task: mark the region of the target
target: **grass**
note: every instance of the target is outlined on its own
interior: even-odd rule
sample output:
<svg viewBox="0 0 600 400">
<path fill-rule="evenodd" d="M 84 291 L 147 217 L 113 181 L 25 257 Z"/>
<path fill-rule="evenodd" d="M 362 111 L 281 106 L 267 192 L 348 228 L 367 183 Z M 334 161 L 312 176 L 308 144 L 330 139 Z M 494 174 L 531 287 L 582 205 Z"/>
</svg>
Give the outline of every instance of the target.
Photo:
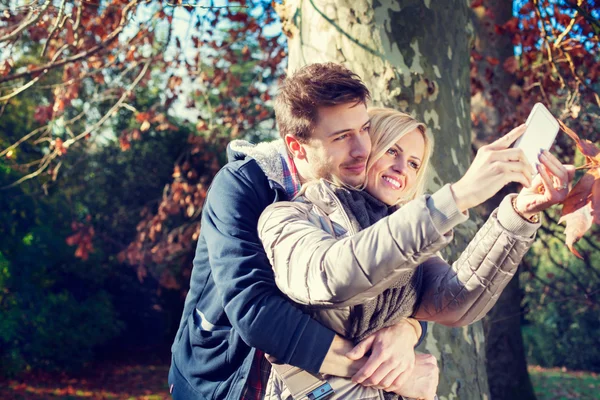
<svg viewBox="0 0 600 400">
<path fill-rule="evenodd" d="M 569 371 L 564 368 L 544 368 L 536 366 L 529 366 L 529 372 L 534 389 L 538 400 L 554 400 L 583 399 L 587 400 L 600 399 L 600 376 L 595 373 L 579 371 Z"/>
</svg>

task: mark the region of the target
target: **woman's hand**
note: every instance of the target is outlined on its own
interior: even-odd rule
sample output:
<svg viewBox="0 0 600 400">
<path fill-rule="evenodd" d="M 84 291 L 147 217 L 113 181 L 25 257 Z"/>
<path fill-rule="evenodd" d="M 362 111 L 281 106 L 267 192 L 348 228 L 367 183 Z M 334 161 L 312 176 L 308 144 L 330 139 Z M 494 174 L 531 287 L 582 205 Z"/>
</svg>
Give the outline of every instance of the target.
<svg viewBox="0 0 600 400">
<path fill-rule="evenodd" d="M 401 387 L 391 387 L 389 392 L 393 392 L 402 396 L 418 399 L 429 400 L 434 400 L 438 386 L 440 373 L 436 358 L 429 354 L 416 353 L 415 365 L 406 382 Z"/>
<path fill-rule="evenodd" d="M 538 164 L 538 175 L 534 177 L 531 187 L 524 187 L 518 195 L 515 201 L 515 205 L 516 211 L 524 217 L 528 219 L 539 212 L 544 210 L 555 204 L 560 203 L 566 199 L 569 191 L 569 186 L 575 174 L 575 168 L 571 165 L 564 165 L 553 155 L 545 149 L 539 157 L 541 164 Z"/>
<path fill-rule="evenodd" d="M 353 360 L 358 360 L 371 351 L 368 361 L 364 365 L 353 377 L 353 381 L 360 384 L 390 391 L 394 388 L 401 387 L 405 384 L 415 365 L 415 353 L 414 348 L 420 336 L 420 325 L 414 320 L 402 320 L 396 325 L 381 329 L 365 339 L 347 353 L 347 357 Z"/>
<path fill-rule="evenodd" d="M 521 149 L 509 148 L 512 143 L 524 133 L 526 126 L 521 125 L 493 143 L 481 147 L 471 165 L 463 177 L 451 186 L 459 211 L 463 212 L 482 203 L 492 197 L 510 182 L 519 182 L 525 187 L 529 187 L 535 172 L 527 160 L 525 154 Z"/>
</svg>

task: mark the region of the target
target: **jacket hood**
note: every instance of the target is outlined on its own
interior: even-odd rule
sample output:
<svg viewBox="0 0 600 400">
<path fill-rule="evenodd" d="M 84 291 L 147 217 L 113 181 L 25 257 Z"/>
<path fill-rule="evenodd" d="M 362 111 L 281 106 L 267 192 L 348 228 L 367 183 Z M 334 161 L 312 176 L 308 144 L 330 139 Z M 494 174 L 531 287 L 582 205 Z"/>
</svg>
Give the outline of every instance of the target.
<svg viewBox="0 0 600 400">
<path fill-rule="evenodd" d="M 284 188 L 284 174 L 283 163 L 285 162 L 282 155 L 286 154 L 286 149 L 282 138 L 274 141 L 254 144 L 244 140 L 235 140 L 229 143 L 227 150 L 227 156 L 229 162 L 246 159 L 248 157 L 254 159 L 265 174 L 267 178 L 277 183 Z"/>
</svg>

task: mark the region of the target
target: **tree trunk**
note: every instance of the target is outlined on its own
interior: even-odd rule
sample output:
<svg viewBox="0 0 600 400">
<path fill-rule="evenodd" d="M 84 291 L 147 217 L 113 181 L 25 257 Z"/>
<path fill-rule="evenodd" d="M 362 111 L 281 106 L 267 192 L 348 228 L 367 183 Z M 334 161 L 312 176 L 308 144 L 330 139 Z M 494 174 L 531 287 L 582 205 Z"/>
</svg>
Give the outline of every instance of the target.
<svg viewBox="0 0 600 400">
<path fill-rule="evenodd" d="M 471 70 L 473 95 L 471 99 L 471 107 L 475 122 L 473 126 L 473 141 L 476 148 L 491 142 L 523 121 L 516 121 L 517 103 L 511 95 L 511 87 L 514 83 L 514 77 L 503 68 L 504 62 L 515 54 L 510 36 L 497 34 L 496 27 L 505 24 L 512 16 L 512 1 L 500 0 L 484 0 L 482 5 L 473 9 L 473 19 L 476 35 L 473 61 Z M 484 319 L 484 328 L 486 348 L 486 364 L 491 400 L 510 400 L 515 399 L 532 400 L 536 399 L 528 373 L 521 329 L 521 307 L 522 293 L 519 286 L 519 277 L 518 272 L 505 289 L 497 303 Z M 516 185 L 511 185 L 477 209 L 485 219 L 497 207 L 505 195 L 516 190 Z"/>
<path fill-rule="evenodd" d="M 375 1 L 371 0 L 287 0 L 278 10 L 285 30 L 289 38 L 289 68 L 290 72 L 307 63 L 331 61 L 342 63 L 361 76 L 372 92 L 373 104 L 391 107 L 409 112 L 425 122 L 434 135 L 436 143 L 433 159 L 433 170 L 428 189 L 432 191 L 462 176 L 470 164 L 471 144 L 469 46 L 473 30 L 467 0 L 446 0 L 442 1 L 418 0 Z M 430 325 L 430 332 L 421 350 L 429 352 L 437 357 L 441 371 L 439 392 L 440 400 L 461 399 L 485 399 L 489 397 L 485 369 L 483 328 L 480 322 L 468 327 L 451 329 L 438 325 Z M 451 262 L 473 236 L 481 220 L 465 223 L 455 230 L 455 242 L 446 250 L 445 257 Z"/>
</svg>

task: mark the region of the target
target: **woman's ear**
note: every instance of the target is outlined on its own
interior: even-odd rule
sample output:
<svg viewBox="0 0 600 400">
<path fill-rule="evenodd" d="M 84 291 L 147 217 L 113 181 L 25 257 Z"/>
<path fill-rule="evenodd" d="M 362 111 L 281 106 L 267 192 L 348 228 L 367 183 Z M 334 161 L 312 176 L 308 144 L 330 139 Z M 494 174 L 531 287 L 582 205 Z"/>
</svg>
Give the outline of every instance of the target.
<svg viewBox="0 0 600 400">
<path fill-rule="evenodd" d="M 306 158 L 306 153 L 304 148 L 302 144 L 294 135 L 287 134 L 284 139 L 288 150 L 294 159 L 299 159 L 301 160 Z"/>
</svg>

